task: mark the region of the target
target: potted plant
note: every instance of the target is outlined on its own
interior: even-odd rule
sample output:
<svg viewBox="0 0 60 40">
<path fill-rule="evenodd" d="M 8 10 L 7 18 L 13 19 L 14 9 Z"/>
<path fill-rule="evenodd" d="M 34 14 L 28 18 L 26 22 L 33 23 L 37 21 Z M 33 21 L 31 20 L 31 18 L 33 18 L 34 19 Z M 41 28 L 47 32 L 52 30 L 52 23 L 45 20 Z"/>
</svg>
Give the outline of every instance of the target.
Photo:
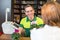
<svg viewBox="0 0 60 40">
<path fill-rule="evenodd" d="M 36 28 L 37 30 L 40 26 L 36 24 L 32 24 L 31 27 L 31 29 Z"/>
<path fill-rule="evenodd" d="M 12 39 L 13 40 L 19 40 L 20 38 L 20 33 L 19 35 L 18 30 L 15 29 L 15 32 L 11 35 Z"/>
</svg>

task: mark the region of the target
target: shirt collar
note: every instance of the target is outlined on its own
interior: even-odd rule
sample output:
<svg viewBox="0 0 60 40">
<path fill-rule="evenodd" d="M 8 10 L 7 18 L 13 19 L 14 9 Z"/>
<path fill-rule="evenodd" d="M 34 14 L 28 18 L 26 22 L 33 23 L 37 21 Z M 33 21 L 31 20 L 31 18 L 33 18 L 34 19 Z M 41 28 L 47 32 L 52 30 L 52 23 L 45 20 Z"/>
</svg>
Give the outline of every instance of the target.
<svg viewBox="0 0 60 40">
<path fill-rule="evenodd" d="M 26 21 L 28 22 L 29 21 L 31 21 L 31 20 L 28 19 L 30 18 L 26 17 Z M 32 21 L 34 21 L 36 21 L 36 17 L 35 15 Z"/>
</svg>

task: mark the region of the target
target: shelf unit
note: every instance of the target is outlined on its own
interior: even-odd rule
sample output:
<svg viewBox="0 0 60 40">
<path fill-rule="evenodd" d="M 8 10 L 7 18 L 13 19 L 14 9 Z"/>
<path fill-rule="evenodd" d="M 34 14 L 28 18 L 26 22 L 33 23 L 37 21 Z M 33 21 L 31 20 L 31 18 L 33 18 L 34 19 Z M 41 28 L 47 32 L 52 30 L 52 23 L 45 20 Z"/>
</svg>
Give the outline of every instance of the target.
<svg viewBox="0 0 60 40">
<path fill-rule="evenodd" d="M 13 21 L 19 24 L 20 22 L 21 16 L 20 12 L 21 13 L 20 9 L 21 11 L 20 7 L 21 8 L 20 4 L 20 0 L 12 0 L 12 12 L 11 10 L 12 14 L 12 21 Z"/>
<path fill-rule="evenodd" d="M 26 16 L 24 12 L 24 6 L 28 4 L 34 7 L 35 13 L 35 15 L 41 17 L 41 11 L 40 13 L 42 5 L 46 3 L 48 1 L 46 0 L 12 0 L 12 20 L 17 23 L 19 24 L 21 19 L 25 17 Z"/>
</svg>

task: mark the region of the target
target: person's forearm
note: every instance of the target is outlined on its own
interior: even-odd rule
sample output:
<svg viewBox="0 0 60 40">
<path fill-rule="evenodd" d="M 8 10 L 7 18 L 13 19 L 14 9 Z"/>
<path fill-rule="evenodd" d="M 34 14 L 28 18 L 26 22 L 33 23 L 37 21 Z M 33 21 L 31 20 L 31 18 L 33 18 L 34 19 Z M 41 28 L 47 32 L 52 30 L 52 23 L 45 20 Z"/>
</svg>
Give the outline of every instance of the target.
<svg viewBox="0 0 60 40">
<path fill-rule="evenodd" d="M 19 34 L 24 33 L 26 31 L 21 27 L 19 27 Z"/>
</svg>

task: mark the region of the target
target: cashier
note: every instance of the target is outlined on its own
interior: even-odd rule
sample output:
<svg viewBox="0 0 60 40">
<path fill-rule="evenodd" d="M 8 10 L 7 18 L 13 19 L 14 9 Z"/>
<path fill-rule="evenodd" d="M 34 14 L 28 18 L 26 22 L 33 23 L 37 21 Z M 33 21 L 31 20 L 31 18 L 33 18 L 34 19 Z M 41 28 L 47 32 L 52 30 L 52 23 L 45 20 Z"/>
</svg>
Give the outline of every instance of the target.
<svg viewBox="0 0 60 40">
<path fill-rule="evenodd" d="M 21 20 L 19 29 L 20 31 L 19 32 L 22 36 L 22 33 L 25 37 L 30 37 L 30 34 L 31 22 L 34 21 L 33 23 L 37 23 L 35 24 L 40 25 L 40 27 L 44 24 L 42 19 L 34 15 L 35 12 L 33 7 L 30 5 L 26 5 L 24 9 L 24 11 L 26 15 L 26 17 L 25 18 L 21 18 L 23 19 Z M 23 34 L 23 33 L 24 33 L 25 34 Z"/>
</svg>

